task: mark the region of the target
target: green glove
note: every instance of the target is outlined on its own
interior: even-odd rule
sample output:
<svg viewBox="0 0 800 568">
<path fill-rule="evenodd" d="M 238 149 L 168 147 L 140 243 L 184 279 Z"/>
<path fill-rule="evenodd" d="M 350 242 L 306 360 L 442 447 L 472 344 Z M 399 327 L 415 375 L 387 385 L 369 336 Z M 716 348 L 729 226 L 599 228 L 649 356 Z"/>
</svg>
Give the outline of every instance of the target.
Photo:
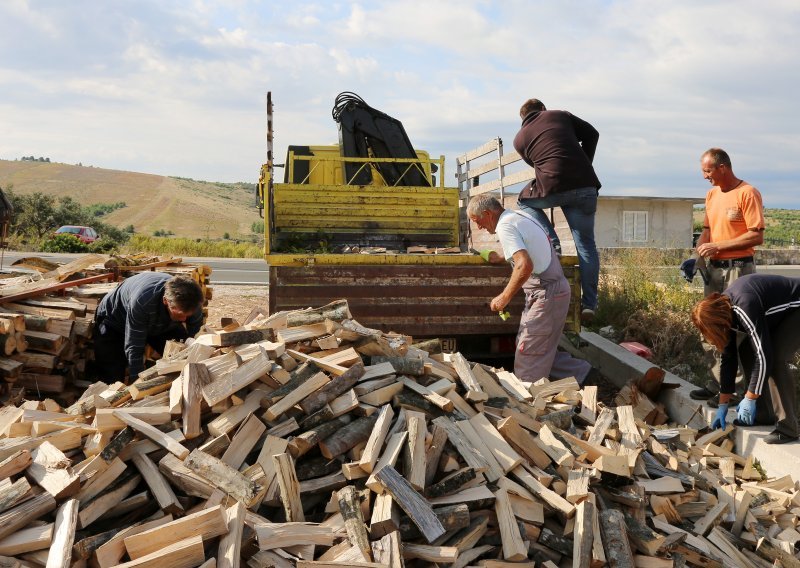
<svg viewBox="0 0 800 568">
<path fill-rule="evenodd" d="M 499 316 L 503 321 L 507 321 L 509 319 L 510 315 L 511 314 L 507 311 L 501 311 L 499 312 Z"/>
<path fill-rule="evenodd" d="M 493 251 L 494 250 L 489 249 L 485 249 L 478 252 L 480 256 L 484 261 L 489 262 L 490 260 L 490 256 Z"/>
</svg>

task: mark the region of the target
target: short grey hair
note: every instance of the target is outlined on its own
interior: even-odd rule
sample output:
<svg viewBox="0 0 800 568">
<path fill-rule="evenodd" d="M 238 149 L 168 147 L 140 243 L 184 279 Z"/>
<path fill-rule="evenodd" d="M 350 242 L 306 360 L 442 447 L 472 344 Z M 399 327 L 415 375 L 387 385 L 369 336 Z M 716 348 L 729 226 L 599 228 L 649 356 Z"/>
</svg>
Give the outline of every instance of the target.
<svg viewBox="0 0 800 568">
<path fill-rule="evenodd" d="M 493 194 L 485 193 L 472 197 L 467 207 L 467 215 L 476 217 L 485 211 L 489 211 L 502 212 L 504 209 L 498 199 Z"/>
</svg>

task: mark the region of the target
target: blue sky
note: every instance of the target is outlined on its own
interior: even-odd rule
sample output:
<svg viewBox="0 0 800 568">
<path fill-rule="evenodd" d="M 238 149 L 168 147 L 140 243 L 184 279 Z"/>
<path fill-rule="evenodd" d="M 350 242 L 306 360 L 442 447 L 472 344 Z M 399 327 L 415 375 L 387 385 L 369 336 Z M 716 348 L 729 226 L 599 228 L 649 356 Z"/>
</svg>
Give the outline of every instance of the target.
<svg viewBox="0 0 800 568">
<path fill-rule="evenodd" d="M 0 158 L 13 159 L 32 154 L 63 162 L 216 181 L 255 181 L 265 156 L 265 98 L 270 89 L 275 103 L 276 157 L 281 162 L 288 144 L 334 144 L 338 134 L 330 113 L 336 94 L 354 90 L 371 105 L 401 120 L 415 146 L 447 156 L 447 181 L 452 183 L 456 156 L 500 135 L 508 149 L 519 126 L 518 107 L 528 97 L 538 97 L 553 109 L 566 109 L 594 124 L 601 134 L 595 164 L 606 194 L 702 197 L 709 186 L 700 176 L 699 156 L 709 146 L 721 146 L 731 153 L 735 173 L 761 189 L 766 207 L 800 208 L 800 122 L 798 110 L 800 4 L 795 0 L 739 1 L 489 1 L 459 0 L 328 2 L 90 0 L 3 0 L 0 9 Z"/>
</svg>

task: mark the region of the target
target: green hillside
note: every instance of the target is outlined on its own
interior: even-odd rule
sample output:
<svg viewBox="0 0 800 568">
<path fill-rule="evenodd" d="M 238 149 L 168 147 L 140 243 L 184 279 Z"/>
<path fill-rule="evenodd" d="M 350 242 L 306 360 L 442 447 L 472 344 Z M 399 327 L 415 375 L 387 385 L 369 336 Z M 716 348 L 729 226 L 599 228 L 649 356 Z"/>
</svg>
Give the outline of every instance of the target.
<svg viewBox="0 0 800 568">
<path fill-rule="evenodd" d="M 260 219 L 254 205 L 254 185 L 245 183 L 229 184 L 207 182 L 148 174 L 47 162 L 0 160 L 0 187 L 6 190 L 10 185 L 16 194 L 23 195 L 39 192 L 61 197 L 71 197 L 84 206 L 102 203 L 124 202 L 126 206 L 102 217 L 103 222 L 122 228 L 132 224 L 137 234 L 151 235 L 156 231 L 171 231 L 176 236 L 191 238 L 216 238 L 228 233 L 231 238 L 244 238 L 250 236 L 252 223 Z"/>
</svg>

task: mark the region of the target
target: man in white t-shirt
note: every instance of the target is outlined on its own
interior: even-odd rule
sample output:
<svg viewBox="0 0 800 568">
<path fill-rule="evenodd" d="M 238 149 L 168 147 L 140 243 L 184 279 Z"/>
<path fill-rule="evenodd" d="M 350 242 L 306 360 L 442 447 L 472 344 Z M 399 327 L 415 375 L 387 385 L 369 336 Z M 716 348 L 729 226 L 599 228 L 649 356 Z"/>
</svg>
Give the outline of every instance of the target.
<svg viewBox="0 0 800 568">
<path fill-rule="evenodd" d="M 545 377 L 559 378 L 574 377 L 582 384 L 591 369 L 590 363 L 556 350 L 568 313 L 571 292 L 558 258 L 544 229 L 528 213 L 504 209 L 496 198 L 488 194 L 472 197 L 467 209 L 468 217 L 481 228 L 498 237 L 503 250 L 503 257 L 493 251 L 486 259 L 492 263 L 510 262 L 513 268 L 511 276 L 503 291 L 490 302 L 491 311 L 502 312 L 519 290 L 525 290 L 526 300 L 517 339 L 514 373 L 520 380 L 533 382 Z"/>
</svg>

